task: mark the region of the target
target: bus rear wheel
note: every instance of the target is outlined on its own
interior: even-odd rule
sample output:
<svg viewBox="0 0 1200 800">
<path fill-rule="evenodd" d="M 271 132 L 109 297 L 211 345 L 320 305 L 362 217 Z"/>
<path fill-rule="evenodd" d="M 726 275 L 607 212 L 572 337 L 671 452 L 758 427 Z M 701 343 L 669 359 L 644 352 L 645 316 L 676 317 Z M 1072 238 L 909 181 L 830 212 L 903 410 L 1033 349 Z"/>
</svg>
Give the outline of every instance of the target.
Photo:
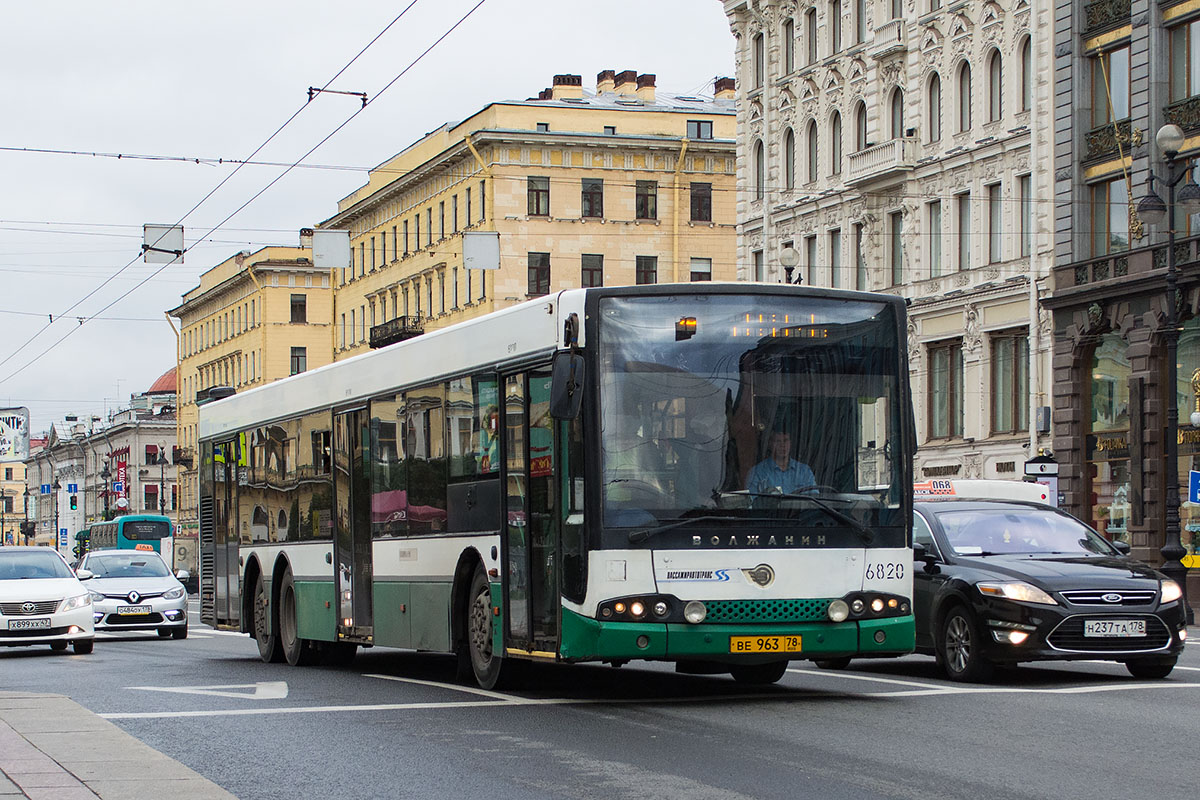
<svg viewBox="0 0 1200 800">
<path fill-rule="evenodd" d="M 299 636 L 296 602 L 296 594 L 292 572 L 289 565 L 284 572 L 279 593 L 278 634 L 284 658 L 290 666 L 304 666 L 313 663 L 315 659 L 315 649 L 312 643 Z"/>
<path fill-rule="evenodd" d="M 257 641 L 260 657 L 265 663 L 276 663 L 283 660 L 283 652 L 277 635 L 278 625 L 271 625 L 271 608 L 267 594 L 263 575 L 260 571 L 256 579 L 252 605 L 252 620 L 254 637 Z"/>
<path fill-rule="evenodd" d="M 781 679 L 787 670 L 788 661 L 783 660 L 760 664 L 736 666 L 730 669 L 730 673 L 736 682 L 742 683 L 762 685 L 775 683 Z"/>
<path fill-rule="evenodd" d="M 485 689 L 492 689 L 499 685 L 504 671 L 504 659 L 493 649 L 493 616 L 490 583 L 481 565 L 477 565 L 471 585 L 465 619 L 466 645 L 475 679 L 479 686 Z"/>
</svg>

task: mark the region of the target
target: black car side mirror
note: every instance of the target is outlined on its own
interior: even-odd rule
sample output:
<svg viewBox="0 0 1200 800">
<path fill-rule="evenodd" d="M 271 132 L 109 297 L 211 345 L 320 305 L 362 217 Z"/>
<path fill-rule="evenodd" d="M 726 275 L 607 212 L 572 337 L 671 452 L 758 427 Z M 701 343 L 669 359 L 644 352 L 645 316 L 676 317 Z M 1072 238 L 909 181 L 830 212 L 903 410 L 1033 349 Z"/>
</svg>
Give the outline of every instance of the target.
<svg viewBox="0 0 1200 800">
<path fill-rule="evenodd" d="M 1118 540 L 1110 541 L 1110 544 L 1123 555 L 1129 555 L 1131 551 L 1131 545 L 1127 542 Z"/>
<path fill-rule="evenodd" d="M 924 562 L 926 572 L 934 572 L 937 570 L 936 563 L 938 560 L 937 556 L 927 550 L 924 544 L 915 541 L 912 547 L 914 564 Z"/>
</svg>

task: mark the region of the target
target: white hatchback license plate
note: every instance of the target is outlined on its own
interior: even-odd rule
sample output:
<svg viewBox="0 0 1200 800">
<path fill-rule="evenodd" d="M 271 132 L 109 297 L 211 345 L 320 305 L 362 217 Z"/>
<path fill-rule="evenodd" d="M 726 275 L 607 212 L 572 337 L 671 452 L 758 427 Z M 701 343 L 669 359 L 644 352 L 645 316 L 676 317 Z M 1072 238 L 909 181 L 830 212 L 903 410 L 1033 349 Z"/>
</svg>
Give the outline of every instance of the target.
<svg viewBox="0 0 1200 800">
<path fill-rule="evenodd" d="M 1146 625 L 1145 620 L 1084 620 L 1084 637 L 1146 637 Z"/>
<path fill-rule="evenodd" d="M 10 620 L 8 624 L 8 630 L 51 629 L 51 620 L 48 618 L 39 618 L 37 619 L 32 619 Z"/>
<path fill-rule="evenodd" d="M 147 605 L 142 605 L 138 606 L 126 606 L 117 608 L 117 615 L 143 615 L 150 614 L 152 610 L 151 606 Z"/>
</svg>

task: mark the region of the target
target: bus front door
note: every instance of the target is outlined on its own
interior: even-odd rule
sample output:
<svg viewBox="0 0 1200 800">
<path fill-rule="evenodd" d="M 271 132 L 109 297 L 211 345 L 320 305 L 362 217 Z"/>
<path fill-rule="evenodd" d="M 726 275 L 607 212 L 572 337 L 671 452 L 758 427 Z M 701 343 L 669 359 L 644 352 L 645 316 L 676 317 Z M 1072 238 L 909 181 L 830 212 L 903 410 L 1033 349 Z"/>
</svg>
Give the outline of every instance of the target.
<svg viewBox="0 0 1200 800">
<path fill-rule="evenodd" d="M 555 473 L 554 424 L 549 412 L 550 374 L 547 369 L 509 376 L 504 381 L 505 426 L 504 483 L 506 490 L 504 557 L 505 570 L 506 648 L 511 652 L 547 656 L 557 654 L 559 636 L 558 559 L 556 555 L 559 537 Z"/>
<path fill-rule="evenodd" d="M 215 598 L 216 618 L 223 623 L 232 625 L 240 622 L 239 519 L 237 505 L 237 449 L 235 440 L 215 444 L 213 458 L 214 514 Z"/>
<path fill-rule="evenodd" d="M 368 414 L 366 408 L 359 408 L 334 414 L 334 454 L 333 465 L 335 480 L 335 584 L 337 591 L 338 623 L 337 627 L 339 638 L 362 643 L 370 643 L 373 636 L 373 569 L 369 479 L 364 449 L 369 445 Z"/>
</svg>

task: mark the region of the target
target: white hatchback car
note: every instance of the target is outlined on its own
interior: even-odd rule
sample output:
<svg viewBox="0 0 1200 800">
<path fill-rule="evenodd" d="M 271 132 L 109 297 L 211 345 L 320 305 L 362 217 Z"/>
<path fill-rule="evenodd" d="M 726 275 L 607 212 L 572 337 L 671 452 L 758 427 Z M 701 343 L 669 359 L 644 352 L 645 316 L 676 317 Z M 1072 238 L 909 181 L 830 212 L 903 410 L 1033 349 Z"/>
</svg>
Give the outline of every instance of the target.
<svg viewBox="0 0 1200 800">
<path fill-rule="evenodd" d="M 156 630 L 161 637 L 187 638 L 188 628 L 186 590 L 157 552 L 125 549 L 88 551 L 78 565 L 93 576 L 89 582 L 96 630 Z"/>
<path fill-rule="evenodd" d="M 55 650 L 65 650 L 69 643 L 77 654 L 91 653 L 94 645 L 94 627 L 91 595 L 81 581 L 92 577 L 85 571 L 73 572 L 63 557 L 54 549 L 38 547 L 0 547 L 0 646 L 48 645 Z"/>
</svg>

